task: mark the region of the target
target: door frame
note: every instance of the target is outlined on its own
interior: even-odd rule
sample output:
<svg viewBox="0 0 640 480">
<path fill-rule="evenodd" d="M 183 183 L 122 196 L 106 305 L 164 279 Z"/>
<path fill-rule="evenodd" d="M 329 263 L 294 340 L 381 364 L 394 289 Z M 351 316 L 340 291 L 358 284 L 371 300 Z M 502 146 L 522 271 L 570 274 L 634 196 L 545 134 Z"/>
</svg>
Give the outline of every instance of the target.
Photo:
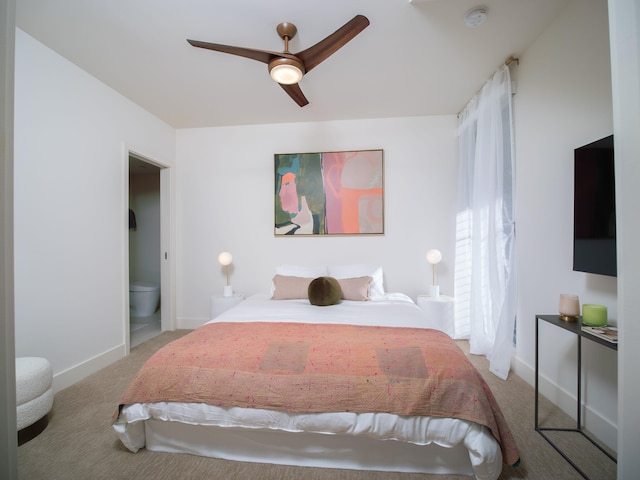
<svg viewBox="0 0 640 480">
<path fill-rule="evenodd" d="M 138 150 L 125 145 L 124 152 L 124 197 L 125 213 L 129 208 L 129 158 L 132 156 L 160 169 L 160 231 L 161 301 L 161 330 L 176 330 L 175 285 L 176 271 L 175 267 L 174 188 L 174 175 L 173 168 L 169 163 L 163 162 L 142 153 Z M 123 236 L 124 279 L 123 284 L 123 332 L 125 347 L 125 355 L 130 354 L 130 315 L 129 306 L 130 302 L 129 283 L 129 242 L 128 215 L 123 216 L 127 218 Z"/>
</svg>

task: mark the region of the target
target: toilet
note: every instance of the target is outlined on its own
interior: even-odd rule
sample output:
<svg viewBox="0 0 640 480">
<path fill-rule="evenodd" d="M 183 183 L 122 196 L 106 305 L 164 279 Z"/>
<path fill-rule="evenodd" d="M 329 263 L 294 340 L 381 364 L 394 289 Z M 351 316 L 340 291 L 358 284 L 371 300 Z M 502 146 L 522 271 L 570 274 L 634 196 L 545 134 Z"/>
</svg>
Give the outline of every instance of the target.
<svg viewBox="0 0 640 480">
<path fill-rule="evenodd" d="M 130 283 L 130 317 L 147 317 L 153 315 L 158 308 L 160 295 L 160 285 L 152 282 L 135 281 Z"/>
</svg>

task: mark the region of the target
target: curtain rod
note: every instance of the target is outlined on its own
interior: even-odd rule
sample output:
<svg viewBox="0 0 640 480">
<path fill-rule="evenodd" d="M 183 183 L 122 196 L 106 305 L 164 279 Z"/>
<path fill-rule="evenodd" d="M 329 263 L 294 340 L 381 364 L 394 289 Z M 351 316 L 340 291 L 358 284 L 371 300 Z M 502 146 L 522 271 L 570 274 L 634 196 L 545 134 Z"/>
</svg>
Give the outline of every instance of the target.
<svg viewBox="0 0 640 480">
<path fill-rule="evenodd" d="M 519 58 L 511 56 L 505 61 L 505 65 L 508 66 L 512 63 L 516 62 L 516 65 L 519 65 Z"/>
<path fill-rule="evenodd" d="M 504 63 L 505 66 L 509 67 L 511 63 L 516 63 L 516 65 L 519 65 L 519 58 L 512 56 L 510 56 Z M 482 87 L 479 91 L 474 94 L 474 98 L 482 89 Z M 459 118 L 462 111 L 457 113 L 457 117 Z M 466 104 L 465 107 L 466 109 Z"/>
</svg>

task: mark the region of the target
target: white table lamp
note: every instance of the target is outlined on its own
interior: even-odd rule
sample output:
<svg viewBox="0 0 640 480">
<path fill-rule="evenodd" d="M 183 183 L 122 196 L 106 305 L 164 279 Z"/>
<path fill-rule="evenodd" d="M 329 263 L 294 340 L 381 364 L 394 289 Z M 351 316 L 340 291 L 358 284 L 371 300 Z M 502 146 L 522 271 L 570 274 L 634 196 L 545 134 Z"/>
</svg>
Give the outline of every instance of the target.
<svg viewBox="0 0 640 480">
<path fill-rule="evenodd" d="M 426 258 L 429 263 L 432 264 L 432 284 L 433 285 L 429 286 L 428 293 L 429 296 L 435 298 L 439 298 L 440 293 L 438 284 L 436 286 L 435 265 L 442 260 L 442 255 L 440 251 L 436 249 L 430 249 L 426 254 Z"/>
<path fill-rule="evenodd" d="M 221 252 L 218 256 L 218 261 L 221 265 L 225 267 L 226 279 L 226 285 L 224 286 L 223 295 L 225 297 L 229 297 L 233 296 L 233 287 L 229 283 L 229 266 L 232 262 L 232 257 L 231 253 L 224 251 L 226 252 Z"/>
</svg>

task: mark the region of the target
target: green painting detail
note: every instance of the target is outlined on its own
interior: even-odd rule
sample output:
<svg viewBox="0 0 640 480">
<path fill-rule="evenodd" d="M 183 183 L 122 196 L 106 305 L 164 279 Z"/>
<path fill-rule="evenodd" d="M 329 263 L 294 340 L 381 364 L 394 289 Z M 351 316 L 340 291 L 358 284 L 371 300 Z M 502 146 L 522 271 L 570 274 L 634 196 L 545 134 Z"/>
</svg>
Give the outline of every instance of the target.
<svg viewBox="0 0 640 480">
<path fill-rule="evenodd" d="M 326 211 L 322 167 L 322 153 L 306 153 L 304 154 L 275 154 L 275 234 L 280 235 L 307 234 L 326 234 Z"/>
</svg>

